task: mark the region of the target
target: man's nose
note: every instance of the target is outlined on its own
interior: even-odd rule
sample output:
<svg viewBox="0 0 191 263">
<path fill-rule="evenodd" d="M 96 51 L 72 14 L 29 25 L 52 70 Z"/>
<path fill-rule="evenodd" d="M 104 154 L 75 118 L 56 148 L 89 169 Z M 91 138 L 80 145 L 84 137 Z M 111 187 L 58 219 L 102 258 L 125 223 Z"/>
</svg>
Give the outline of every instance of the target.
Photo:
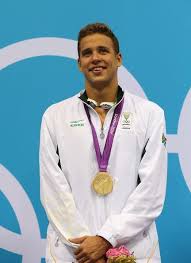
<svg viewBox="0 0 191 263">
<path fill-rule="evenodd" d="M 95 62 L 100 61 L 100 56 L 98 52 L 96 51 L 92 53 L 92 60 Z"/>
</svg>

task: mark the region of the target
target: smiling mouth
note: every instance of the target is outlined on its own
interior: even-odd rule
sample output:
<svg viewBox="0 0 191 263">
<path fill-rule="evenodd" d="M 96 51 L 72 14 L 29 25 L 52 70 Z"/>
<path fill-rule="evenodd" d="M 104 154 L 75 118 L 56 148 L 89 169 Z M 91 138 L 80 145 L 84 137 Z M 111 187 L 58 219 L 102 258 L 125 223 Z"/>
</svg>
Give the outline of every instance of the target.
<svg viewBox="0 0 191 263">
<path fill-rule="evenodd" d="M 106 70 L 106 67 L 98 66 L 96 67 L 94 67 L 89 70 L 92 71 L 94 73 L 101 73 L 105 68 Z"/>
</svg>

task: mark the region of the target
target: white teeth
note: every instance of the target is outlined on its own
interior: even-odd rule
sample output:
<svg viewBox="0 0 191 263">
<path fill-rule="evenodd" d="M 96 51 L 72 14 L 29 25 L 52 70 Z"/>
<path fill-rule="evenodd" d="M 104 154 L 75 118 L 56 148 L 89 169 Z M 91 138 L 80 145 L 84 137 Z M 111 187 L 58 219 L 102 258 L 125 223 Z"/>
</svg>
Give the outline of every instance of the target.
<svg viewBox="0 0 191 263">
<path fill-rule="evenodd" d="M 102 70 L 102 67 L 97 67 L 92 69 L 94 70 L 92 71 L 98 71 Z"/>
</svg>

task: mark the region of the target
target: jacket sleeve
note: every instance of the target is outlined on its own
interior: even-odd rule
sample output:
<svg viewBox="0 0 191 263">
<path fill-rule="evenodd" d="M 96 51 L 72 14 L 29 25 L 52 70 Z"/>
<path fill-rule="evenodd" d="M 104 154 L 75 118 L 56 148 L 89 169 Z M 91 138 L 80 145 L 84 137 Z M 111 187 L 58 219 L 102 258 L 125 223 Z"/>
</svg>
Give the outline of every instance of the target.
<svg viewBox="0 0 191 263">
<path fill-rule="evenodd" d="M 113 215 L 109 216 L 105 223 L 100 230 L 98 234 L 106 239 L 114 246 L 125 243 L 141 233 L 143 233 L 146 228 L 150 226 L 155 219 L 159 216 L 162 210 L 165 197 L 166 188 L 167 162 L 167 157 L 165 131 L 165 122 L 163 109 L 158 108 L 150 114 L 147 129 L 145 151 L 138 167 L 138 173 L 140 180 L 139 184 L 131 194 L 125 204 L 125 205 L 120 214 Z"/>
<path fill-rule="evenodd" d="M 70 238 L 78 237 L 86 235 L 90 235 L 88 228 L 76 207 L 72 194 L 70 186 L 63 172 L 58 165 L 59 159 L 57 152 L 57 146 L 55 133 L 53 132 L 53 128 L 52 121 L 45 116 L 44 114 L 41 125 L 40 146 L 40 192 L 42 205 L 43 205 L 50 223 L 56 232 L 62 242 L 70 246 L 76 246 L 67 240 Z M 49 120 L 49 126 L 47 120 Z"/>
</svg>

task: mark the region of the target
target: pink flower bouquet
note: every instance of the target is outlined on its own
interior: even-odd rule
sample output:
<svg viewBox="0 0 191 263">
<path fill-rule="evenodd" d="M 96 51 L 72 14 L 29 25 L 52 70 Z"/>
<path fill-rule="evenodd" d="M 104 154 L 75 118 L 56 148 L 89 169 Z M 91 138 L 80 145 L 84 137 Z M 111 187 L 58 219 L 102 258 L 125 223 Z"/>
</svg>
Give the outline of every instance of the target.
<svg viewBox="0 0 191 263">
<path fill-rule="evenodd" d="M 136 259 L 133 254 L 134 253 L 130 253 L 130 252 L 125 246 L 121 246 L 118 248 L 112 248 L 107 251 L 106 254 L 107 259 L 107 263 L 136 263 Z"/>
</svg>

